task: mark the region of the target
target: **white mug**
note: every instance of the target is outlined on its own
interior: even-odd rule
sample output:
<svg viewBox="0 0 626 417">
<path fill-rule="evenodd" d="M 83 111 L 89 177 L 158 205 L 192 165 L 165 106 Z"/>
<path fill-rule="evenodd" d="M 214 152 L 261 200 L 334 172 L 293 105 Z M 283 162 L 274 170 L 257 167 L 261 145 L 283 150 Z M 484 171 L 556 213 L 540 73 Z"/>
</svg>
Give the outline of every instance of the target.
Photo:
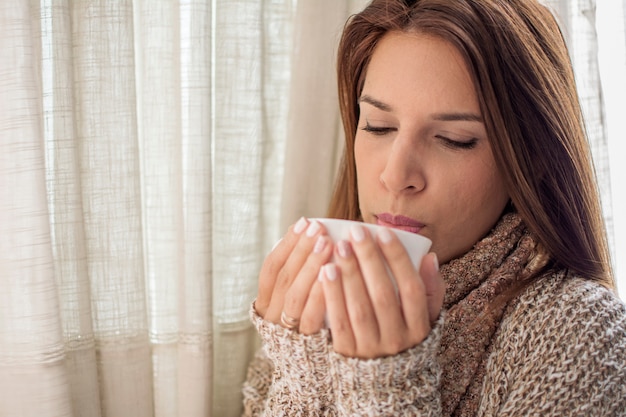
<svg viewBox="0 0 626 417">
<path fill-rule="evenodd" d="M 397 236 L 405 248 L 414 266 L 419 270 L 422 257 L 427 254 L 432 244 L 431 240 L 421 235 L 394 228 L 388 228 Z M 366 227 L 373 236 L 377 236 L 379 230 L 386 227 L 373 224 L 347 220 L 327 218 L 312 218 L 311 221 L 317 221 L 325 226 L 332 241 L 336 243 L 341 240 L 349 240 L 351 227 L 356 224 Z"/>
</svg>

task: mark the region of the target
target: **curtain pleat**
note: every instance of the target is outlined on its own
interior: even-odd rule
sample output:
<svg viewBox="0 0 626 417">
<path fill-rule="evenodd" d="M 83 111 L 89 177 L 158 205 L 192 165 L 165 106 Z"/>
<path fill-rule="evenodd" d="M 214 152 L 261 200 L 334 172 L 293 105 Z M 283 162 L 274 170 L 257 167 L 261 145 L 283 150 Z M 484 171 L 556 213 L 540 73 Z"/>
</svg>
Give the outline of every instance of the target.
<svg viewBox="0 0 626 417">
<path fill-rule="evenodd" d="M 45 175 L 45 157 L 42 146 L 42 107 L 39 72 L 41 52 L 39 19 L 31 19 L 31 10 L 27 2 L 1 2 L 0 7 L 0 129 L 0 141 L 2 148 L 0 155 L 0 277 L 1 281 L 0 302 L 0 416 L 16 415 L 31 417 L 43 415 L 70 416 L 71 412 L 68 377 L 65 368 L 65 358 L 55 279 Z"/>
<path fill-rule="evenodd" d="M 623 110 L 626 106 L 626 0 L 596 0 L 596 33 L 599 46 L 598 50 L 601 84 L 601 92 L 604 105 L 602 114 L 608 139 L 608 166 L 610 167 L 611 197 L 613 216 L 613 263 L 619 292 L 622 298 L 626 300 L 626 231 L 626 189 L 623 184 L 626 179 L 626 166 L 623 162 L 626 151 L 626 142 L 623 138 L 626 134 L 626 121 Z M 595 165 L 600 171 L 607 168 L 600 163 Z"/>
<path fill-rule="evenodd" d="M 72 14 L 71 18 L 73 54 L 75 134 L 80 168 L 80 193 L 84 215 L 85 245 L 87 258 L 92 320 L 96 342 L 101 407 L 104 415 L 153 416 L 152 385 L 136 381 L 151 381 L 152 368 L 146 305 L 142 237 L 141 189 L 134 52 L 133 4 L 131 0 L 101 1 L 71 2 Z"/>
<path fill-rule="evenodd" d="M 183 374 L 179 380 L 178 356 L 184 349 L 178 347 L 182 317 L 179 313 L 184 294 L 185 267 L 183 257 L 185 246 L 182 183 L 182 124 L 180 83 L 181 75 L 181 43 L 178 1 L 151 1 L 134 1 L 134 45 L 136 70 L 137 112 L 141 174 L 141 200 L 147 311 L 149 320 L 149 335 L 152 346 L 154 416 L 178 415 L 179 406 L 190 406 L 195 404 L 179 402 L 178 386 L 186 382 Z M 201 400 L 205 402 L 208 396 L 204 395 Z M 180 362 L 185 363 L 184 357 Z"/>
<path fill-rule="evenodd" d="M 214 92 L 212 80 L 212 31 L 213 11 L 209 2 L 199 1 L 181 2 L 180 16 L 181 26 L 180 30 L 181 42 L 180 64 L 181 72 L 180 96 L 181 103 L 182 173 L 181 184 L 182 198 L 180 202 L 183 215 L 182 233 L 184 237 L 184 248 L 181 257 L 184 274 L 179 280 L 180 292 L 178 297 L 179 309 L 178 378 L 178 415 L 202 416 L 220 414 L 212 413 L 219 401 L 213 394 L 214 378 L 213 361 L 215 357 L 213 290 L 217 276 L 214 272 L 212 248 L 214 244 L 213 206 L 215 201 L 213 194 L 213 170 L 214 146 L 212 104 Z"/>
<path fill-rule="evenodd" d="M 233 415 L 241 398 L 240 392 L 232 389 L 228 380 L 243 380 L 253 334 L 250 329 L 248 315 L 249 303 L 254 297 L 256 281 L 249 278 L 257 275 L 261 257 L 258 250 L 264 238 L 259 218 L 263 192 L 263 161 L 265 145 L 271 146 L 271 142 L 263 137 L 263 93 L 262 78 L 265 69 L 262 60 L 264 36 L 262 26 L 263 2 L 237 2 L 217 0 L 215 4 L 214 85 L 215 91 L 213 157 L 213 273 L 216 278 L 213 283 L 215 363 L 214 373 L 223 377 L 215 380 L 215 398 L 222 402 L 217 406 L 218 414 Z"/>
<path fill-rule="evenodd" d="M 76 140 L 77 134 L 74 101 L 74 78 L 71 15 L 71 10 L 67 1 L 55 2 L 48 1 L 41 4 L 42 52 L 42 74 L 43 112 L 48 200 L 57 289 L 60 302 L 60 317 L 63 328 L 63 337 L 65 345 L 66 365 L 70 386 L 72 409 L 93 416 L 100 416 L 100 404 L 98 366 L 96 358 L 96 339 L 93 332 L 90 282 L 82 197 L 81 160 Z"/>
</svg>

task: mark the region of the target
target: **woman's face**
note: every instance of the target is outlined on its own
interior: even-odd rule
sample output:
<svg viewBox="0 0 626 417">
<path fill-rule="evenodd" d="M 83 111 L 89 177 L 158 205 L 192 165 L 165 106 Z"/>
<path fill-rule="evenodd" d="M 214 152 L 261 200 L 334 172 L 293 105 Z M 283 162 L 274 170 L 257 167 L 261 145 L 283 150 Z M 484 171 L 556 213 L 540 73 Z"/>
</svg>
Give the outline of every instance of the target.
<svg viewBox="0 0 626 417">
<path fill-rule="evenodd" d="M 408 230 L 429 237 L 441 262 L 446 262 L 465 253 L 492 228 L 501 215 L 509 197 L 496 166 L 481 114 L 475 90 L 461 56 L 451 44 L 438 38 L 420 34 L 392 32 L 382 38 L 375 50 L 368 67 L 362 93 L 359 99 L 360 113 L 355 142 L 355 157 L 361 213 L 364 221 Z"/>
</svg>

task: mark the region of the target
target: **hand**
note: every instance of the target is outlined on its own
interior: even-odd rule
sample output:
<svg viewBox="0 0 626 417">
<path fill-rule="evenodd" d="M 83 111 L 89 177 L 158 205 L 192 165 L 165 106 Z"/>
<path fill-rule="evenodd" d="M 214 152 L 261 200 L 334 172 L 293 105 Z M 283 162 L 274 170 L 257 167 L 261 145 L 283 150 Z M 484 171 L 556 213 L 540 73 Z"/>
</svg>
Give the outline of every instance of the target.
<svg viewBox="0 0 626 417">
<path fill-rule="evenodd" d="M 255 304 L 256 312 L 266 320 L 289 328 L 293 328 L 304 334 L 312 334 L 320 331 L 324 324 L 325 309 L 323 293 L 320 282 L 316 279 L 321 268 L 331 257 L 334 247 L 322 225 L 316 221 L 310 222 L 302 217 L 295 225 L 291 226 L 286 234 L 266 258 L 260 272 L 259 281 L 259 291 Z"/>
<path fill-rule="evenodd" d="M 436 254 L 428 253 L 422 260 L 419 272 L 414 267 L 406 251 L 394 233 L 387 230 L 380 232 L 376 243 L 365 227 L 357 226 L 351 230 L 351 240 L 338 242 L 335 249 L 336 263 L 326 264 L 320 273 L 333 341 L 333 349 L 347 357 L 372 358 L 393 355 L 417 345 L 427 337 L 431 329 L 431 324 L 438 318 L 443 302 L 445 285 L 439 273 Z M 397 284 L 397 293 L 387 269 L 385 260 L 389 266 Z"/>
</svg>

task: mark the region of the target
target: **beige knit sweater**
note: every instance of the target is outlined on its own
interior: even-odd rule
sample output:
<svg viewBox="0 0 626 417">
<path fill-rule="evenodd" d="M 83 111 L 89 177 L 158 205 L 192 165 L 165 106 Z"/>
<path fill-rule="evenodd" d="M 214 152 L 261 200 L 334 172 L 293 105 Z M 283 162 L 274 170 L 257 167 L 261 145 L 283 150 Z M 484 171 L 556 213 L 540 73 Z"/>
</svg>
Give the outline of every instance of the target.
<svg viewBox="0 0 626 417">
<path fill-rule="evenodd" d="M 531 286 L 504 317 L 493 341 L 487 361 L 478 416 L 626 416 L 626 306 L 609 291 L 595 283 L 577 278 L 564 279 L 564 274 L 556 274 Z M 442 416 L 439 391 L 440 373 L 437 355 L 445 313 L 440 319 L 427 339 L 418 346 L 394 356 L 372 360 L 363 360 L 343 357 L 333 351 L 327 329 L 313 336 L 304 336 L 263 320 L 252 311 L 252 319 L 263 340 L 263 347 L 252 361 L 244 388 L 244 416 L 377 416 L 381 415 L 406 416 Z"/>
</svg>

